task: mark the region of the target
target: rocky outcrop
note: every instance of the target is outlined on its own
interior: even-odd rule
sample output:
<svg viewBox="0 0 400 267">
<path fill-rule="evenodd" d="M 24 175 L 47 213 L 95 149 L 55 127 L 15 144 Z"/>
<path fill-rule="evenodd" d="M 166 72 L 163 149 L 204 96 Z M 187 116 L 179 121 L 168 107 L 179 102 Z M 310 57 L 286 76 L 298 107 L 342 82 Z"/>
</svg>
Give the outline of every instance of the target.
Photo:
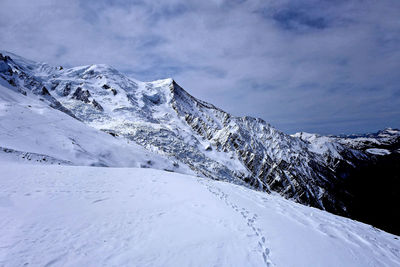
<svg viewBox="0 0 400 267">
<path fill-rule="evenodd" d="M 85 103 L 90 103 L 89 97 L 91 97 L 91 95 L 89 91 L 88 90 L 84 90 L 80 87 L 78 87 L 73 94 L 72 97 L 74 99 L 82 101 Z"/>
</svg>

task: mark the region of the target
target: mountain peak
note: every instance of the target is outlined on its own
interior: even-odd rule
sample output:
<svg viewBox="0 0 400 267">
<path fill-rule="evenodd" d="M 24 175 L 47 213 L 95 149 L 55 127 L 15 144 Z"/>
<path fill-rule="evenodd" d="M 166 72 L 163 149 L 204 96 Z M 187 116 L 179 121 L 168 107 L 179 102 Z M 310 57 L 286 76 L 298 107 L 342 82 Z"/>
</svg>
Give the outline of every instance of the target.
<svg viewBox="0 0 400 267">
<path fill-rule="evenodd" d="M 36 63 L 19 58 L 13 62 L 13 56 L 7 58 L 3 55 L 3 64 L 0 69 L 0 77 L 9 83 L 13 89 L 24 95 L 32 96 L 94 128 L 139 145 L 170 159 L 174 165 L 183 166 L 200 176 L 227 181 L 267 192 L 273 191 L 301 203 L 347 216 L 352 204 L 352 196 L 346 191 L 343 170 L 348 170 L 366 161 L 388 156 L 398 147 L 388 148 L 398 141 L 398 137 L 392 138 L 399 130 L 387 129 L 378 136 L 344 138 L 301 133 L 290 136 L 276 129 L 261 119 L 250 117 L 236 117 L 206 102 L 196 98 L 186 91 L 174 80 L 170 78 L 149 82 L 142 82 L 129 78 L 108 65 L 99 64 L 70 68 L 60 68 L 41 63 Z M 390 153 L 372 154 L 368 152 L 384 149 Z"/>
<path fill-rule="evenodd" d="M 327 204 L 330 192 L 325 189 L 327 177 L 334 174 L 317 171 L 311 166 L 325 164 L 312 156 L 305 146 L 296 139 L 284 134 L 270 126 L 263 120 L 250 117 L 235 117 L 213 105 L 193 97 L 171 78 L 145 83 L 132 80 L 107 65 L 98 64 L 61 70 L 53 67 L 51 75 L 45 75 L 37 68 L 32 68 L 32 72 L 26 72 L 22 80 L 15 76 L 18 86 L 39 95 L 44 86 L 48 89 L 48 98 L 62 109 L 67 110 L 82 121 L 101 130 L 111 130 L 115 133 L 148 148 L 156 149 L 188 166 L 200 175 L 247 185 L 261 190 L 276 191 L 283 195 L 320 208 L 331 207 L 336 211 L 342 210 L 340 202 Z M 305 181 L 313 179 L 313 184 L 309 184 Z M 33 80 L 38 84 L 31 86 Z"/>
</svg>

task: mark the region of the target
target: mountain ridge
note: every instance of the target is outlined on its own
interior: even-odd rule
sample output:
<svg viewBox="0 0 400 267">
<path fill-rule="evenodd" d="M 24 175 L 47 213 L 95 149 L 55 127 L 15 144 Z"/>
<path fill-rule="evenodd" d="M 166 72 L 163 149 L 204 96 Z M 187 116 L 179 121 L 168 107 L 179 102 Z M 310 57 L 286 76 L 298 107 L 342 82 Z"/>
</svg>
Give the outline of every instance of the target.
<svg viewBox="0 0 400 267">
<path fill-rule="evenodd" d="M 366 150 L 380 148 L 370 147 L 376 143 L 365 143 L 361 140 L 356 144 L 354 140 L 329 137 L 320 137 L 307 134 L 290 136 L 276 129 L 261 119 L 249 117 L 235 117 L 213 105 L 193 97 L 171 78 L 152 82 L 141 82 L 127 77 L 108 65 L 98 64 L 65 69 L 61 67 L 53 67 L 44 63 L 37 63 L 18 57 L 14 60 L 5 53 L 0 57 L 1 67 L 0 75 L 17 92 L 24 94 L 29 90 L 51 106 L 73 117 L 96 129 L 125 138 L 140 145 L 149 150 L 174 159 L 199 175 L 219 180 L 224 180 L 269 192 L 276 192 L 289 199 L 342 215 L 349 215 L 348 211 L 352 198 L 352 192 L 348 192 L 340 169 L 347 170 L 374 158 L 380 150 Z M 391 142 L 399 142 L 396 138 Z M 394 150 L 389 153 L 398 153 Z"/>
</svg>

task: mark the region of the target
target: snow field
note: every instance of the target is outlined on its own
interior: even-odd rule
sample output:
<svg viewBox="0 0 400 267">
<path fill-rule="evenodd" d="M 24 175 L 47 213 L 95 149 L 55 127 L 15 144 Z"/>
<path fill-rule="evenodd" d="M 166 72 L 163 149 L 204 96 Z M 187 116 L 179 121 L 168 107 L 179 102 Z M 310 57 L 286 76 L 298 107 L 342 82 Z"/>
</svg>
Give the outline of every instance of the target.
<svg viewBox="0 0 400 267">
<path fill-rule="evenodd" d="M 364 224 L 291 202 L 276 195 L 270 195 L 227 183 L 202 178 L 150 169 L 55 166 L 48 166 L 2 163 L 0 167 L 1 174 L 0 193 L 0 266 L 206 266 L 398 266 L 400 262 L 400 243 L 397 237 Z"/>
</svg>

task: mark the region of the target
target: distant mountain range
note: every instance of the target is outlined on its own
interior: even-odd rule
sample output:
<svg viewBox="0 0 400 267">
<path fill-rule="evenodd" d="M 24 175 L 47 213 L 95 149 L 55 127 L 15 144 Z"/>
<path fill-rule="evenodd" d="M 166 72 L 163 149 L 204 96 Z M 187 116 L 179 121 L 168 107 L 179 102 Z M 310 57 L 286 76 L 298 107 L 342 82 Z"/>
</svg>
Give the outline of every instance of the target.
<svg viewBox="0 0 400 267">
<path fill-rule="evenodd" d="M 108 65 L 94 65 L 71 68 L 57 67 L 31 61 L 4 51 L 0 55 L 0 82 L 2 106 L 1 111 L 7 119 L 0 121 L 0 144 L 2 156 L 15 160 L 32 160 L 44 163 L 77 165 L 150 167 L 222 180 L 263 191 L 274 192 L 300 203 L 367 222 L 391 232 L 400 234 L 400 218 L 396 211 L 400 189 L 400 130 L 389 128 L 373 134 L 341 136 L 324 136 L 306 133 L 286 134 L 276 129 L 261 119 L 249 117 L 236 117 L 210 104 L 193 97 L 172 79 L 168 79 L 151 82 L 141 82 L 128 77 Z"/>
</svg>

